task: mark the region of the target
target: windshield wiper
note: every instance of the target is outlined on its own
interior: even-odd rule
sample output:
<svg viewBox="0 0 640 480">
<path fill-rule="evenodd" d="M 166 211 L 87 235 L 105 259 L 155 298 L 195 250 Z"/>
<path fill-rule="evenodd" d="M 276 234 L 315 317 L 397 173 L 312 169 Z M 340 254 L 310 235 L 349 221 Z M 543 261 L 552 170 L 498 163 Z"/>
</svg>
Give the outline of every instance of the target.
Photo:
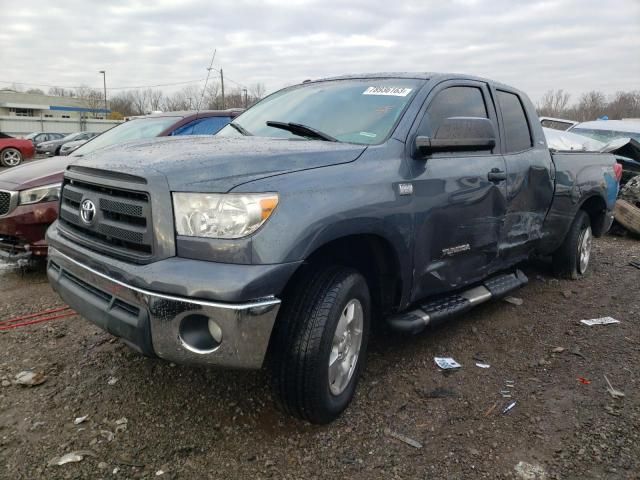
<svg viewBox="0 0 640 480">
<path fill-rule="evenodd" d="M 266 125 L 270 127 L 277 128 L 289 131 L 295 135 L 314 138 L 316 139 L 333 142 L 338 142 L 337 139 L 325 133 L 308 126 L 302 124 L 289 122 L 267 121 Z"/>
<path fill-rule="evenodd" d="M 228 124 L 240 133 L 245 136 L 251 136 L 252 134 L 243 127 L 240 125 L 232 122 Z"/>
</svg>

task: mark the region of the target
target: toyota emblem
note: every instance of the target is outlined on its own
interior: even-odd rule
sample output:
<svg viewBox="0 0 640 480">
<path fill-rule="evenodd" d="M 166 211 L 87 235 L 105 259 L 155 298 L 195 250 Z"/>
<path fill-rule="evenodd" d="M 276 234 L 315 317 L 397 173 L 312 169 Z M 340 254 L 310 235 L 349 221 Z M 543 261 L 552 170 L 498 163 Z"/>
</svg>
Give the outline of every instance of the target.
<svg viewBox="0 0 640 480">
<path fill-rule="evenodd" d="M 85 199 L 81 204 L 80 213 L 81 218 L 84 223 L 88 224 L 92 224 L 96 214 L 96 207 L 94 203 L 89 199 Z"/>
</svg>

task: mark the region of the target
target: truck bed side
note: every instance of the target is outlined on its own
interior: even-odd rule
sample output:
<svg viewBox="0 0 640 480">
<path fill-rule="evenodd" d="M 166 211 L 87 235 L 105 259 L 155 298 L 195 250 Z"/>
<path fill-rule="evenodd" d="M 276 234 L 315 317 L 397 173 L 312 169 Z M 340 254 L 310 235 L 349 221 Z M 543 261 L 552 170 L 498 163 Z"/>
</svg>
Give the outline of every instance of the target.
<svg viewBox="0 0 640 480">
<path fill-rule="evenodd" d="M 566 235 L 578 210 L 582 208 L 588 211 L 591 218 L 594 235 L 600 236 L 608 230 L 618 191 L 618 185 L 614 171 L 615 158 L 612 154 L 600 153 L 570 152 L 551 152 L 552 157 L 555 167 L 555 190 L 553 200 L 545 221 L 542 241 L 540 247 L 541 253 L 550 253 L 559 247 Z"/>
</svg>

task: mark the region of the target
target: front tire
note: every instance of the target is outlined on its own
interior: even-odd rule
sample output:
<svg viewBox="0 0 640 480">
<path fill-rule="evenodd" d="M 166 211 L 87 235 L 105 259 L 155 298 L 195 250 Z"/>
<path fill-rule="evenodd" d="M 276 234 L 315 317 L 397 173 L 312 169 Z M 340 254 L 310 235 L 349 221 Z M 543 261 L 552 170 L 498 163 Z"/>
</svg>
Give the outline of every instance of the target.
<svg viewBox="0 0 640 480">
<path fill-rule="evenodd" d="M 0 152 L 0 163 L 5 167 L 14 167 L 19 165 L 22 163 L 23 157 L 20 151 L 15 148 L 9 147 Z"/>
<path fill-rule="evenodd" d="M 350 268 L 334 266 L 310 272 L 303 276 L 285 299 L 273 333 L 272 356 L 272 384 L 277 401 L 283 410 L 289 414 L 312 423 L 325 424 L 334 420 L 347 408 L 354 396 L 359 376 L 365 361 L 371 321 L 371 302 L 368 286 L 362 275 Z"/>
<path fill-rule="evenodd" d="M 563 243 L 553 256 L 553 263 L 557 275 L 566 278 L 576 279 L 586 274 L 588 269 L 592 254 L 591 252 L 593 236 L 590 219 L 587 213 L 583 210 L 579 210 Z"/>
</svg>

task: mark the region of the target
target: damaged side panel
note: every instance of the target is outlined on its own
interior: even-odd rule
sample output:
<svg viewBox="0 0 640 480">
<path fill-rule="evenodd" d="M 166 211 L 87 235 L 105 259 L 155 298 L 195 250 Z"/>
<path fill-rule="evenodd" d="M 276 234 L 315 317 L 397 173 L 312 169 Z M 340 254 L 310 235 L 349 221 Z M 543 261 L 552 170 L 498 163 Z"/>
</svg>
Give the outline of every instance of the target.
<svg viewBox="0 0 640 480">
<path fill-rule="evenodd" d="M 414 187 L 415 235 L 415 276 L 412 296 L 413 300 L 465 285 L 483 277 L 495 268 L 503 220 L 506 209 L 506 191 L 504 182 L 497 184 L 488 181 L 486 173 L 493 168 L 504 169 L 504 161 L 501 155 L 479 155 L 460 159 L 450 156 L 432 158 L 415 169 Z"/>
</svg>

